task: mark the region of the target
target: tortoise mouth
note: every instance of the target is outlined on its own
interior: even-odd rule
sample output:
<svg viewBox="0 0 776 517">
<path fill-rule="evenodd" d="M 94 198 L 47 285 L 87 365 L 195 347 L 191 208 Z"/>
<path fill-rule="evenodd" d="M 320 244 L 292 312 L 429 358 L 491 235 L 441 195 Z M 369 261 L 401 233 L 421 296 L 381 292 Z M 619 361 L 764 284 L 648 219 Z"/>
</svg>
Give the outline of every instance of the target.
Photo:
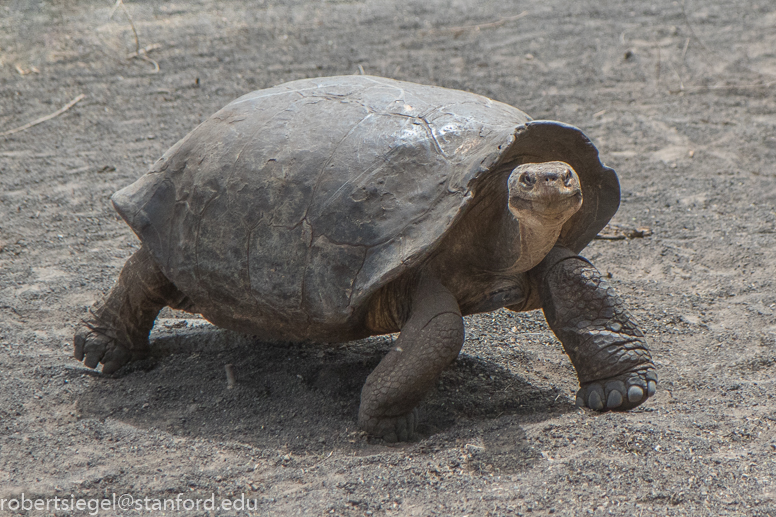
<svg viewBox="0 0 776 517">
<path fill-rule="evenodd" d="M 564 162 L 545 162 L 524 164 L 514 169 L 508 180 L 509 196 L 509 207 L 513 214 L 519 218 L 526 217 L 547 217 L 563 219 L 563 223 L 580 208 L 583 200 L 579 178 L 573 168 Z"/>
</svg>

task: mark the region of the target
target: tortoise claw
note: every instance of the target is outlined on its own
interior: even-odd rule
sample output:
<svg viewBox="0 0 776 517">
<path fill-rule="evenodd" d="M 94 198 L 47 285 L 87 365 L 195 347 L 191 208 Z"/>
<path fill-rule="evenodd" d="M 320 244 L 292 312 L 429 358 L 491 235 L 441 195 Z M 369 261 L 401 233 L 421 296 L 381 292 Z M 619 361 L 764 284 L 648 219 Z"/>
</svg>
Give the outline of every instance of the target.
<svg viewBox="0 0 776 517">
<path fill-rule="evenodd" d="M 406 414 L 393 417 L 386 417 L 380 418 L 374 417 L 366 421 L 361 423 L 363 429 L 371 435 L 381 438 L 387 442 L 392 443 L 403 441 L 407 441 L 413 438 L 418 420 L 418 414 L 417 409 L 414 409 Z"/>
<path fill-rule="evenodd" d="M 611 410 L 620 411 L 628 410 L 640 405 L 655 394 L 657 385 L 657 376 L 653 368 L 649 368 L 607 379 L 591 382 L 581 387 L 577 394 L 576 403 L 577 407 L 587 407 L 599 411 L 607 411 Z"/>
<path fill-rule="evenodd" d="M 96 368 L 101 362 L 103 365 L 102 372 L 106 374 L 113 373 L 132 360 L 146 354 L 140 353 L 134 353 L 119 343 L 117 339 L 109 329 L 96 324 L 92 321 L 83 321 L 76 330 L 74 337 L 74 357 L 89 368 Z"/>
</svg>

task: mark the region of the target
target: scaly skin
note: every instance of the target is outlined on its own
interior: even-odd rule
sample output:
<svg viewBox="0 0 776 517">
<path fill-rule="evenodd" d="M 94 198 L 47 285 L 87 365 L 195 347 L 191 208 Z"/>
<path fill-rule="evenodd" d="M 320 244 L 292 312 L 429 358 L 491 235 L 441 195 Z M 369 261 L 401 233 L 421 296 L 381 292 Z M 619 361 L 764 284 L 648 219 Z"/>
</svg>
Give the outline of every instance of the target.
<svg viewBox="0 0 776 517">
<path fill-rule="evenodd" d="M 76 329 L 74 340 L 74 356 L 88 367 L 95 368 L 99 363 L 103 364 L 102 373 L 111 374 L 130 361 L 146 357 L 150 351 L 148 337 L 159 311 L 165 306 L 185 308 L 186 298 L 162 273 L 146 249 L 142 246 L 127 262 L 121 272 L 118 281 L 105 298 L 95 303 L 90 309 L 88 315 Z"/>
<path fill-rule="evenodd" d="M 425 395 L 435 384 L 443 370 L 458 356 L 464 341 L 464 327 L 462 318 L 456 299 L 436 278 L 428 277 L 419 282 L 412 299 L 410 317 L 403 327 L 394 347 L 369 376 L 362 390 L 359 414 L 359 426 L 368 433 L 391 442 L 408 440 L 412 437 L 417 423 L 416 407 Z"/>
<path fill-rule="evenodd" d="M 577 406 L 585 406 L 599 411 L 632 409 L 644 402 L 656 392 L 657 375 L 643 334 L 636 326 L 620 298 L 592 264 L 565 248 L 555 247 L 533 273 L 539 275 L 541 300 L 547 322 L 562 343 L 577 372 L 581 388 L 577 394 Z"/>
</svg>

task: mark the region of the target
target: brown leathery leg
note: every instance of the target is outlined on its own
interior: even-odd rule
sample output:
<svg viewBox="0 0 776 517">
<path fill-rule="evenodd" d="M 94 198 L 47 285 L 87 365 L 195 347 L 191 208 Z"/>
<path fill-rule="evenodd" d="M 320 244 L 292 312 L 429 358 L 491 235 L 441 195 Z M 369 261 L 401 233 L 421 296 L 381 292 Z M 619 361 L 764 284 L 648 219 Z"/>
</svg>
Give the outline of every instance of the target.
<svg viewBox="0 0 776 517">
<path fill-rule="evenodd" d="M 543 308 L 548 324 L 562 343 L 577 372 L 581 388 L 577 395 L 577 405 L 601 411 L 630 409 L 640 405 L 656 392 L 657 376 L 643 333 L 638 329 L 620 297 L 589 261 L 564 248 L 556 246 L 532 273 L 540 278 L 540 294 Z"/>
<path fill-rule="evenodd" d="M 420 280 L 413 294 L 409 318 L 401 328 L 401 333 L 394 346 L 369 376 L 362 390 L 359 414 L 359 425 L 364 431 L 389 441 L 403 441 L 411 438 L 417 423 L 416 407 L 429 389 L 434 386 L 441 373 L 459 354 L 464 340 L 464 329 L 462 317 L 455 297 L 434 277 L 426 277 Z"/>
<path fill-rule="evenodd" d="M 107 295 L 91 307 L 87 316 L 76 329 L 74 337 L 74 357 L 90 368 L 95 368 L 99 363 L 103 364 L 103 373 L 112 373 L 132 360 L 143 358 L 150 353 L 148 337 L 159 311 L 166 305 L 184 309 L 189 305 L 188 300 L 164 275 L 147 250 L 142 247 L 126 261 L 115 285 Z"/>
</svg>

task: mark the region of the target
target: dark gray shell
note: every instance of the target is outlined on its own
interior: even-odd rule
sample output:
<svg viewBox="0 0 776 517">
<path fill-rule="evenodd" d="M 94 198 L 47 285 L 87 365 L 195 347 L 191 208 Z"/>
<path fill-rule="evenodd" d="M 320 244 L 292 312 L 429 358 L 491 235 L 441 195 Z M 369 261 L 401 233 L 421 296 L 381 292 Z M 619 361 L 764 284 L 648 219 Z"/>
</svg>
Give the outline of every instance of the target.
<svg viewBox="0 0 776 517">
<path fill-rule="evenodd" d="M 619 205 L 619 189 L 615 172 L 601 165 L 596 149 L 578 129 L 555 122 L 532 121 L 526 114 L 510 106 L 471 93 L 368 76 L 345 76 L 295 81 L 245 95 L 220 110 L 165 153 L 145 176 L 112 196 L 114 206 L 156 258 L 166 276 L 213 322 L 222 326 L 287 338 L 334 336 L 355 323 L 353 317 L 377 289 L 423 261 L 466 208 L 478 180 L 501 165 L 531 161 L 563 160 L 572 165 L 581 177 L 584 200 L 582 209 L 564 226 L 560 241 L 579 252 L 609 220 Z"/>
</svg>

